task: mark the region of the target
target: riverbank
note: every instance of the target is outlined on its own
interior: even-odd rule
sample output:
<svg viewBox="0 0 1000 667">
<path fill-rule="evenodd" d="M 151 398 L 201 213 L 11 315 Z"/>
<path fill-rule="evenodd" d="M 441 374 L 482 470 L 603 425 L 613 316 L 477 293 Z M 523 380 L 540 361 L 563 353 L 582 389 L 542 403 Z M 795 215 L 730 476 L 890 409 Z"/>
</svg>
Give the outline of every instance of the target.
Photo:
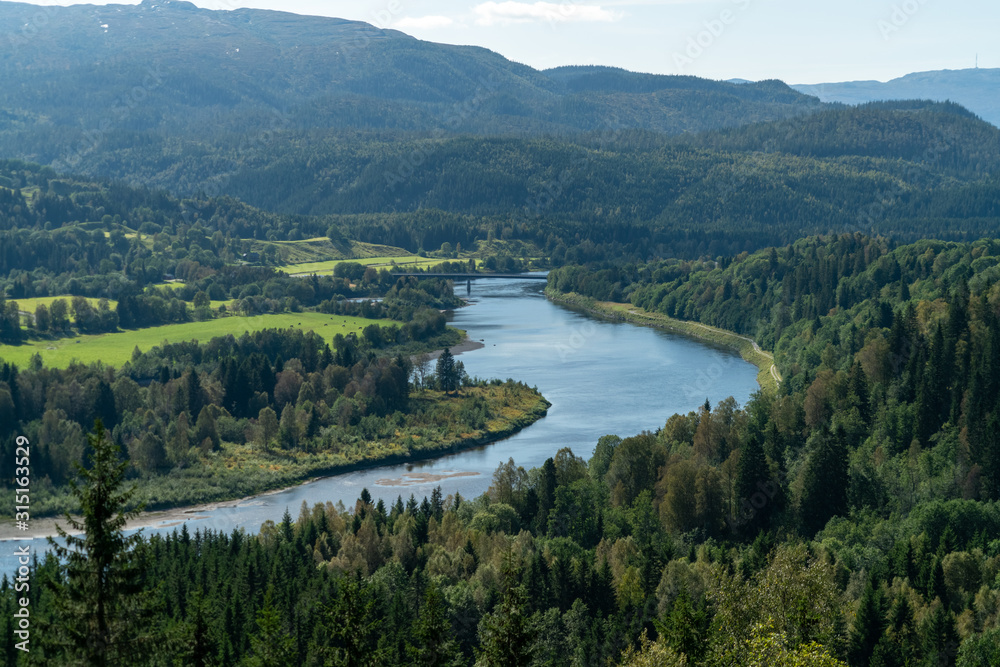
<svg viewBox="0 0 1000 667">
<path fill-rule="evenodd" d="M 726 330 L 694 322 L 674 319 L 660 313 L 650 312 L 627 303 L 609 302 L 600 302 L 588 297 L 575 293 L 561 293 L 548 286 L 544 292 L 548 298 L 555 303 L 579 309 L 597 317 L 657 328 L 702 340 L 734 350 L 745 360 L 758 368 L 757 382 L 764 391 L 775 392 L 782 379 L 771 353 L 764 351 L 751 339 Z"/>
<path fill-rule="evenodd" d="M 484 348 L 485 344 L 479 341 L 473 341 L 466 336 L 461 343 L 448 347 L 449 351 L 454 355 L 460 355 L 465 352 L 473 351 Z M 428 353 L 428 357 L 432 361 L 436 360 L 443 352 L 443 348 Z"/>
<path fill-rule="evenodd" d="M 229 509 L 260 504 L 261 499 L 303 486 L 319 482 L 329 477 L 329 475 L 310 479 L 299 484 L 276 489 L 238 499 L 158 510 L 146 511 L 126 523 L 125 531 L 151 528 L 160 529 L 178 526 L 187 521 L 205 519 L 209 513 L 222 509 Z M 71 527 L 64 517 L 45 517 L 31 520 L 29 532 L 15 531 L 12 525 L 0 525 L 0 542 L 12 540 L 40 540 L 57 535 L 57 525 L 65 529 Z M 418 484 L 439 482 L 451 479 L 473 476 L 480 474 L 473 471 L 455 471 L 438 474 L 413 472 L 398 478 L 387 478 L 378 482 L 384 486 L 399 487 L 401 494 L 404 488 Z M 80 534 L 75 531 L 67 530 L 69 534 Z M 81 520 L 78 515 L 74 519 Z"/>
<path fill-rule="evenodd" d="M 222 506 L 234 506 L 265 494 L 275 493 L 326 477 L 364 470 L 434 459 L 487 445 L 511 436 L 544 417 L 551 405 L 538 391 L 515 381 L 462 388 L 459 396 L 445 396 L 443 392 L 424 390 L 411 396 L 412 424 L 394 428 L 391 437 L 340 443 L 330 450 L 314 453 L 295 451 L 263 453 L 248 445 L 224 444 L 222 451 L 203 461 L 202 465 L 174 471 L 170 474 L 136 480 L 148 509 L 129 526 L 137 527 L 159 525 L 166 521 L 192 519 L 199 511 Z M 68 504 L 70 497 L 50 498 L 54 506 L 47 518 L 34 513 L 28 532 L 17 531 L 12 524 L 0 523 L 0 540 L 55 535 L 55 521 L 65 522 L 53 516 Z"/>
</svg>

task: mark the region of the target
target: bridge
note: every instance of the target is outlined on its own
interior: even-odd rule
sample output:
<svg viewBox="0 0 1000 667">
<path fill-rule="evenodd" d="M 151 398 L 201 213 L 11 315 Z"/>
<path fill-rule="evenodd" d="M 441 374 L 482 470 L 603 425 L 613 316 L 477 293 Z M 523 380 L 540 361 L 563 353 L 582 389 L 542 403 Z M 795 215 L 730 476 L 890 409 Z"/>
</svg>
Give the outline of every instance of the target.
<svg viewBox="0 0 1000 667">
<path fill-rule="evenodd" d="M 425 273 L 421 272 L 407 273 L 392 273 L 393 276 L 404 277 L 431 278 L 442 278 L 458 280 L 485 279 L 520 279 L 547 280 L 547 275 L 535 273 L 523 274 L 469 273 Z"/>
</svg>

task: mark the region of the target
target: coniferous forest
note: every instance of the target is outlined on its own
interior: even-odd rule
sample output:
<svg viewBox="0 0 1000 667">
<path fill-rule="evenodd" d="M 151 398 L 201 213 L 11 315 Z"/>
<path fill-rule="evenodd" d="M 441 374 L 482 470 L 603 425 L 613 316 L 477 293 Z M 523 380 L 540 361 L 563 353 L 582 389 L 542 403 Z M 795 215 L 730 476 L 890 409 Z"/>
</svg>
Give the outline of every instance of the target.
<svg viewBox="0 0 1000 667">
<path fill-rule="evenodd" d="M 822 102 L 774 80 L 746 83 L 636 73 L 610 67 L 532 69 L 485 49 L 431 43 L 364 23 L 247 9 L 213 12 L 182 2 L 146 0 L 137 6 L 47 8 L 25 24 L 22 5 L 0 2 L 0 30 L 10 47 L 0 64 L 0 517 L 14 525 L 29 486 L 31 521 L 57 518 L 60 528 L 0 580 L 0 665 L 247 666 L 996 667 L 1000 658 L 1000 130 L 951 101 L 906 100 L 849 106 Z M 467 497 L 444 486 L 385 498 L 364 487 L 353 501 L 305 503 L 248 530 L 127 531 L 147 511 L 244 498 L 320 477 L 486 446 L 544 419 L 552 403 L 521 379 L 470 376 L 456 350 L 467 334 L 448 324 L 468 277 L 547 270 L 546 298 L 594 318 L 740 337 L 754 348 L 766 381 L 742 404 L 730 396 L 663 419 L 657 428 L 553 447 L 535 468 L 511 458 L 494 469 L 485 494 Z"/>
</svg>

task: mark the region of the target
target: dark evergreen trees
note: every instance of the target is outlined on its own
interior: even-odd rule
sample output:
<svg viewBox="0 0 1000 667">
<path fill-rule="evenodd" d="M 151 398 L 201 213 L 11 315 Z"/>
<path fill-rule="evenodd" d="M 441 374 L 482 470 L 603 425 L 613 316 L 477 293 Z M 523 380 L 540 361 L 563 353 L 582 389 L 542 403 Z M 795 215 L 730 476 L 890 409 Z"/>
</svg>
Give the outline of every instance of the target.
<svg viewBox="0 0 1000 667">
<path fill-rule="evenodd" d="M 871 660 L 877 646 L 882 638 L 887 626 L 886 616 L 888 612 L 885 596 L 872 582 L 868 582 L 862 595 L 859 608 L 852 627 L 850 639 L 851 643 L 850 652 L 852 664 L 861 665 L 868 665 Z"/>
<path fill-rule="evenodd" d="M 832 434 L 821 433 L 813 436 L 815 443 L 815 449 L 809 458 L 805 473 L 800 504 L 800 520 L 804 534 L 813 535 L 825 526 L 831 517 L 844 514 L 847 510 L 848 467 L 847 452 L 842 433 Z"/>
<path fill-rule="evenodd" d="M 462 664 L 462 656 L 447 614 L 447 607 L 439 589 L 434 583 L 428 583 L 419 615 L 414 624 L 411 643 L 407 646 L 407 653 L 413 664 L 423 667 L 450 667 Z"/>
<path fill-rule="evenodd" d="M 79 482 L 72 487 L 81 507 L 81 520 L 66 515 L 67 523 L 76 531 L 84 531 L 82 536 L 70 534 L 60 525 L 57 530 L 65 545 L 50 538 L 48 543 L 61 561 L 61 576 L 50 581 L 56 608 L 56 622 L 46 631 L 46 642 L 52 641 L 51 654 L 57 662 L 80 661 L 87 665 L 102 666 L 106 665 L 139 664 L 153 647 L 154 629 L 145 623 L 151 611 L 150 592 L 143 575 L 142 556 L 143 540 L 141 532 L 126 536 L 123 531 L 127 521 L 138 514 L 140 508 L 130 507 L 137 488 L 124 486 L 126 462 L 120 460 L 120 448 L 109 440 L 102 424 L 98 421 L 88 439 L 91 450 L 88 467 L 78 467 Z"/>
<path fill-rule="evenodd" d="M 741 450 L 738 464 L 735 490 L 737 519 L 737 531 L 744 536 L 753 536 L 768 527 L 768 518 L 773 511 L 777 493 L 777 485 L 772 478 L 762 446 L 758 437 L 751 436 Z"/>
<path fill-rule="evenodd" d="M 460 381 L 459 375 L 454 357 L 448 348 L 445 348 L 438 358 L 435 371 L 439 388 L 443 391 L 450 393 L 458 390 Z"/>
<path fill-rule="evenodd" d="M 501 572 L 500 599 L 496 608 L 481 621 L 479 630 L 480 644 L 476 651 L 477 665 L 484 667 L 525 667 L 531 663 L 533 634 L 528 617 L 527 592 L 519 581 L 519 573 L 513 562 L 513 555 L 509 550 L 505 556 Z"/>
</svg>

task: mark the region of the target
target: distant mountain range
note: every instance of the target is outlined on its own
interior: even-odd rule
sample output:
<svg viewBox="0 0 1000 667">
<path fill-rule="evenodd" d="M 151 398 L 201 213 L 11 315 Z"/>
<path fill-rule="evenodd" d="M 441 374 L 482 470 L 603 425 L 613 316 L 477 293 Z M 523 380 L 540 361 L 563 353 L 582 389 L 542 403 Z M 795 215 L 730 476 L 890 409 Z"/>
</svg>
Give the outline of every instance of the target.
<svg viewBox="0 0 1000 667">
<path fill-rule="evenodd" d="M 976 69 L 930 71 L 914 73 L 885 82 L 873 81 L 861 81 L 807 85 L 792 85 L 794 89 L 806 94 L 815 96 L 824 102 L 837 102 L 849 104 L 856 104 L 873 101 L 907 99 L 924 99 L 936 101 L 952 101 L 964 106 L 988 122 L 1000 127 L 1000 69 Z"/>
</svg>

